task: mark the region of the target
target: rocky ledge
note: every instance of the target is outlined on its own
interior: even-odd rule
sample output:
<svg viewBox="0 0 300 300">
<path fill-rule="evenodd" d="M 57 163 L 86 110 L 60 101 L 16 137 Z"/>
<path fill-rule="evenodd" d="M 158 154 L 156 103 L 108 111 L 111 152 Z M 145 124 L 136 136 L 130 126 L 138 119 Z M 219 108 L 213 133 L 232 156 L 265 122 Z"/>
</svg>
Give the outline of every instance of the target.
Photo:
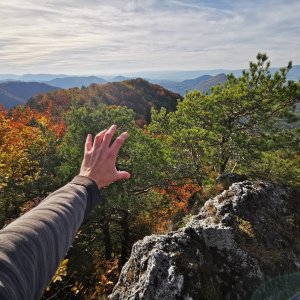
<svg viewBox="0 0 300 300">
<path fill-rule="evenodd" d="M 123 268 L 118 282 L 109 298 L 113 300 L 130 299 L 184 299 L 188 300 L 197 299 L 287 299 L 300 299 L 300 191 L 269 183 L 254 183 L 246 181 L 239 183 L 235 183 L 227 190 L 213 199 L 207 201 L 198 215 L 193 217 L 191 221 L 185 227 L 180 230 L 163 235 L 156 235 L 148 236 L 134 245 L 130 258 Z"/>
</svg>

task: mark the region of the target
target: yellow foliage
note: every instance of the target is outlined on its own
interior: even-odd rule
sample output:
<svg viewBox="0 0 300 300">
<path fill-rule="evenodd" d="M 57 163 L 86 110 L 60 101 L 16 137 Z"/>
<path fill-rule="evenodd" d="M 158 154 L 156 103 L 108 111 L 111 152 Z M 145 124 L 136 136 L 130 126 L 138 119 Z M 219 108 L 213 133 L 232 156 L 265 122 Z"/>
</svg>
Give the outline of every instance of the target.
<svg viewBox="0 0 300 300">
<path fill-rule="evenodd" d="M 69 259 L 64 259 L 60 264 L 55 274 L 52 279 L 53 284 L 54 283 L 58 281 L 62 281 L 64 276 L 65 278 L 67 275 L 67 266 Z"/>
<path fill-rule="evenodd" d="M 63 281 L 63 278 L 67 276 L 67 266 L 69 259 L 64 259 L 60 264 L 53 277 L 50 283 L 46 289 L 46 291 L 50 291 L 51 287 L 51 283 L 52 284 L 59 281 Z"/>
<path fill-rule="evenodd" d="M 97 279 L 97 283 L 89 299 L 103 299 L 101 298 L 103 295 L 107 295 L 111 293 L 114 286 L 119 276 L 119 272 L 118 265 L 119 262 L 117 258 L 110 260 L 106 260 L 98 251 L 94 251 L 94 262 L 95 270 L 94 275 Z"/>
<path fill-rule="evenodd" d="M 82 291 L 84 287 L 82 283 L 77 281 L 76 281 L 74 285 L 72 286 L 71 290 L 74 295 L 76 295 L 81 291 Z"/>
</svg>

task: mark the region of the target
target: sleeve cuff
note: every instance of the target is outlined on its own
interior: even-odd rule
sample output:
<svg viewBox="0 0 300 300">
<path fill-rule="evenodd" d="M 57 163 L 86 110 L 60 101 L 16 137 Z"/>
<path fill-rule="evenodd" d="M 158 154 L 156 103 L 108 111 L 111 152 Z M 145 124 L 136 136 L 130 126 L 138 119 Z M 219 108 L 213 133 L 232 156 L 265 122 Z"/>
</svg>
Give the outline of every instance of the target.
<svg viewBox="0 0 300 300">
<path fill-rule="evenodd" d="M 79 175 L 75 177 L 74 178 L 70 183 L 83 186 L 85 187 L 88 193 L 88 196 L 87 203 L 85 211 L 84 219 L 85 221 L 91 211 L 94 207 L 96 205 L 100 203 L 101 203 L 101 194 L 99 189 L 97 185 L 93 180 L 89 178 L 84 176 Z"/>
</svg>

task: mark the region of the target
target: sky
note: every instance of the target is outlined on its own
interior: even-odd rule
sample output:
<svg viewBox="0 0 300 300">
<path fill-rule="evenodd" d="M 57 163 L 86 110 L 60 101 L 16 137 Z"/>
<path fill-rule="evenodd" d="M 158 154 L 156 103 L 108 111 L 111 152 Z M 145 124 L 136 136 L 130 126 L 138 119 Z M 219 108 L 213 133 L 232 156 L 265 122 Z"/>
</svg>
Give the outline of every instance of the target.
<svg viewBox="0 0 300 300">
<path fill-rule="evenodd" d="M 17 74 L 32 73 L 95 74 L 119 74 L 138 71 L 180 70 L 238 69 L 247 67 L 250 60 L 254 60 L 257 52 L 267 52 L 273 66 L 285 66 L 290 59 L 295 64 L 300 64 L 300 0 L 294 0 L 218 0 L 89 0 L 0 0 L 0 74 L 13 73 Z"/>
</svg>

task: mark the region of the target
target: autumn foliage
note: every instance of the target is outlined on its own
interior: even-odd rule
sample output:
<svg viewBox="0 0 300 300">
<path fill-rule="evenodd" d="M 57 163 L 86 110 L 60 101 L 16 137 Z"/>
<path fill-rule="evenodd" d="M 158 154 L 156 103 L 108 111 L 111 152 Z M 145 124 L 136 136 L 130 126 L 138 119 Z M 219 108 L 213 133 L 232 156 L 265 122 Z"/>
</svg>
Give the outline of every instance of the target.
<svg viewBox="0 0 300 300">
<path fill-rule="evenodd" d="M 188 214 L 191 207 L 191 203 L 189 201 L 194 194 L 201 191 L 201 187 L 197 184 L 192 182 L 188 179 L 182 180 L 187 183 L 181 183 L 171 182 L 162 189 L 158 189 L 159 193 L 168 199 L 168 204 L 165 208 L 161 208 L 155 213 L 157 222 L 153 230 L 158 233 L 162 233 L 167 231 L 173 229 L 175 221 L 179 216 L 179 221 L 184 215 Z"/>
<path fill-rule="evenodd" d="M 19 107 L 7 112 L 3 107 L 0 107 L 0 182 L 0 190 L 2 194 L 1 208 L 5 213 L 0 222 L 4 223 L 4 217 L 12 217 L 16 216 L 19 210 L 19 205 L 30 197 L 33 197 L 35 192 L 34 185 L 47 178 L 44 176 L 50 176 L 53 160 L 49 165 L 48 162 L 51 156 L 55 156 L 56 143 L 62 136 L 65 128 L 63 122 L 57 123 L 53 123 L 50 115 L 48 111 L 41 113 L 35 111 L 28 107 L 23 108 Z M 45 191 L 38 191 L 45 195 Z M 9 199 L 14 196 L 15 197 L 13 201 Z"/>
<path fill-rule="evenodd" d="M 290 69 L 290 65 L 272 77 L 265 56 L 260 54 L 257 62 L 239 79 L 229 76 L 226 85 L 215 87 L 211 94 L 189 93 L 176 107 L 178 95 L 165 90 L 142 79 L 78 88 L 57 91 L 33 97 L 25 107 L 17 107 L 8 111 L 0 106 L 0 221 L 1 227 L 34 207 L 50 193 L 77 175 L 82 158 L 84 140 L 88 133 L 94 134 L 116 123 L 121 131 L 128 131 L 128 137 L 119 154 L 118 166 L 132 174 L 130 181 L 116 183 L 102 190 L 102 200 L 78 233 L 73 244 L 49 285 L 43 299 L 106 299 L 117 280 L 121 268 L 128 258 L 133 244 L 147 234 L 164 233 L 182 226 L 201 205 L 211 196 L 222 191 L 214 182 L 219 173 L 237 171 L 255 179 L 267 179 L 298 186 L 300 172 L 299 163 L 299 128 L 292 127 L 288 118 L 299 98 L 299 84 L 286 82 L 286 72 Z"/>
<path fill-rule="evenodd" d="M 150 122 L 151 116 L 151 108 L 161 109 L 159 108 L 164 107 L 169 111 L 175 111 L 178 99 L 183 99 L 180 95 L 167 90 L 158 85 L 152 84 L 140 78 L 133 80 L 128 80 L 121 82 L 108 83 L 100 85 L 98 84 L 93 84 L 88 87 L 76 88 L 55 91 L 47 94 L 39 94 L 28 101 L 28 106 L 42 112 L 50 108 L 52 115 L 61 116 L 65 111 L 69 110 L 72 105 L 82 106 L 86 104 L 94 107 L 102 103 L 111 106 L 125 106 L 133 110 L 136 114 L 136 120 L 139 125 L 143 125 Z"/>
</svg>

